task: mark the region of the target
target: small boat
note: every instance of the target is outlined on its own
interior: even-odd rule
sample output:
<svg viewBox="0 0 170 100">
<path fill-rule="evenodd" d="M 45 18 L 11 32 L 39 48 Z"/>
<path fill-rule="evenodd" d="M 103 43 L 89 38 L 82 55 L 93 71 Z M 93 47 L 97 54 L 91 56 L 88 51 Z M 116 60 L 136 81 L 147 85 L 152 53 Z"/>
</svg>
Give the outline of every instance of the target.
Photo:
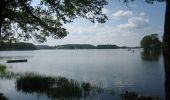
<svg viewBox="0 0 170 100">
<path fill-rule="evenodd" d="M 23 62 L 27 62 L 27 59 L 21 59 L 19 60 L 7 60 L 7 63 L 16 63 Z"/>
</svg>

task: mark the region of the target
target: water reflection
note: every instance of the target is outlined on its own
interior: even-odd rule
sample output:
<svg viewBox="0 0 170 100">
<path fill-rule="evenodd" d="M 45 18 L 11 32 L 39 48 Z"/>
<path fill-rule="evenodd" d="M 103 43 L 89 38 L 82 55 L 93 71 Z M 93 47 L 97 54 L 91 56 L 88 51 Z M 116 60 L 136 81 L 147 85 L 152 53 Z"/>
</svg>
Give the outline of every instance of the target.
<svg viewBox="0 0 170 100">
<path fill-rule="evenodd" d="M 145 50 L 141 51 L 141 56 L 142 60 L 149 61 L 159 61 L 161 54 L 161 50 Z"/>
</svg>

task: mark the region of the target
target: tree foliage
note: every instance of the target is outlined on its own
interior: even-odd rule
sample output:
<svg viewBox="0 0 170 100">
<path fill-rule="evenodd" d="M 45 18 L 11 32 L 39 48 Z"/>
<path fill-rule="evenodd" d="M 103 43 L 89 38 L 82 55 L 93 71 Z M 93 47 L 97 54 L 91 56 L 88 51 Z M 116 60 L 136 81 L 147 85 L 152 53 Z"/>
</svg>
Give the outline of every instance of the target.
<svg viewBox="0 0 170 100">
<path fill-rule="evenodd" d="M 155 2 L 165 2 L 167 0 L 143 0 L 146 2 L 150 4 L 153 4 Z M 126 3 L 128 3 L 132 1 L 136 1 L 134 0 L 120 0 Z"/>
<path fill-rule="evenodd" d="M 145 49 L 143 50 L 149 50 L 156 49 L 160 49 L 161 47 L 161 43 L 158 37 L 158 34 L 150 34 L 152 35 L 148 35 L 144 37 L 143 38 L 140 43 L 141 47 Z"/>
<path fill-rule="evenodd" d="M 60 45 L 56 46 L 56 49 L 114 49 L 125 48 L 129 48 L 127 47 L 120 47 L 116 45 L 110 45 L 112 44 L 108 45 L 110 44 L 103 45 L 99 45 L 95 46 L 90 44 L 67 44 L 63 45 Z"/>
<path fill-rule="evenodd" d="M 102 13 L 102 9 L 106 4 L 107 6 L 107 1 L 105 0 L 37 0 L 40 1 L 39 4 L 35 5 L 32 2 L 36 0 L 1 0 L 0 9 L 0 26 L 1 30 L 0 35 L 1 41 L 16 40 L 20 40 L 22 39 L 27 40 L 31 39 L 31 38 L 40 42 L 45 42 L 47 37 L 51 37 L 56 39 L 60 38 L 64 38 L 68 34 L 67 30 L 63 27 L 63 24 L 73 22 L 74 19 L 80 17 L 90 20 L 92 22 L 96 22 L 103 23 L 107 20 L 107 16 L 106 15 Z"/>
<path fill-rule="evenodd" d="M 59 45 L 55 48 L 60 49 L 95 49 L 95 46 L 94 46 L 90 44 L 67 44 L 63 45 Z"/>
</svg>

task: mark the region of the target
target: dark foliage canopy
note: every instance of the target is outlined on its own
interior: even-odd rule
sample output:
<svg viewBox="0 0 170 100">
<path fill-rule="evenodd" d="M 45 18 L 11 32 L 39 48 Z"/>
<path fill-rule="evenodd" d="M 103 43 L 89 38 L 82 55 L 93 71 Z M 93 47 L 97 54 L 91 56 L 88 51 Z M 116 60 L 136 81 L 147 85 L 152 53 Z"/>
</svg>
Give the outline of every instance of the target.
<svg viewBox="0 0 170 100">
<path fill-rule="evenodd" d="M 155 2 L 165 2 L 167 0 L 143 0 L 146 2 L 150 4 L 153 4 Z M 134 0 L 120 0 L 126 3 L 128 3 L 132 1 L 136 1 Z"/>
<path fill-rule="evenodd" d="M 145 49 L 143 50 L 153 50 L 151 49 L 156 50 L 157 50 L 161 48 L 161 43 L 158 37 L 158 34 L 150 34 L 152 35 L 148 35 L 144 37 L 143 38 L 140 43 L 141 47 Z"/>
<path fill-rule="evenodd" d="M 96 22 L 103 23 L 107 20 L 107 16 L 106 15 L 102 13 L 102 8 L 106 5 L 108 4 L 106 0 L 38 0 L 39 4 L 36 5 L 32 2 L 36 0 L 1 0 L 0 7 L 0 26 L 1 30 L 0 35 L 1 41 L 11 41 L 24 39 L 25 40 L 33 39 L 38 41 L 41 42 L 45 42 L 47 37 L 51 37 L 56 39 L 60 38 L 64 38 L 68 34 L 67 30 L 63 27 L 63 24 L 69 23 L 73 21 L 74 19 L 79 17 L 90 20 L 92 22 Z"/>
</svg>

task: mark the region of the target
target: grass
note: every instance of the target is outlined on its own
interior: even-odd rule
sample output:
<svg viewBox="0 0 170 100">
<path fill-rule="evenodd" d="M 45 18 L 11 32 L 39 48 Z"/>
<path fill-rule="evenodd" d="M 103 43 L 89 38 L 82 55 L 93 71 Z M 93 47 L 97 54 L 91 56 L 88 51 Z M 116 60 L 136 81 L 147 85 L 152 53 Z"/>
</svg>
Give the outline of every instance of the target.
<svg viewBox="0 0 170 100">
<path fill-rule="evenodd" d="M 79 98 L 87 96 L 89 96 L 93 93 L 94 95 L 94 92 L 97 93 L 102 90 L 102 88 L 98 86 L 93 86 L 88 82 L 78 83 L 80 82 L 70 79 L 68 79 L 64 77 L 56 77 L 44 76 L 36 74 L 26 74 L 26 75 L 21 77 L 17 79 L 16 83 L 16 87 L 18 91 L 21 91 L 27 93 L 32 93 L 45 94 L 50 98 L 57 98 L 61 99 L 66 98 Z"/>
<path fill-rule="evenodd" d="M 11 72 L 7 70 L 6 71 L 6 66 L 1 64 L 0 65 L 0 78 L 3 79 L 14 79 L 18 77 L 20 77 L 26 74 L 23 73 L 17 73 Z"/>
<path fill-rule="evenodd" d="M 0 72 L 5 72 L 6 68 L 6 66 L 1 64 L 0 65 Z"/>
</svg>

